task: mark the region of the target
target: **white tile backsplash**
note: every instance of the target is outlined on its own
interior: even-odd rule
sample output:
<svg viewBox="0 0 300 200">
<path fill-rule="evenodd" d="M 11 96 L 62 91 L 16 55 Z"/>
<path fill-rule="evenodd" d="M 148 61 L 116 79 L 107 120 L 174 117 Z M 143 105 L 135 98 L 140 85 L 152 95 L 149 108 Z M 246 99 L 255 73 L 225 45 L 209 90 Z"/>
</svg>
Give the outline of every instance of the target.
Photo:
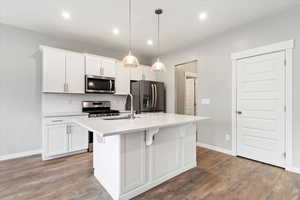
<svg viewBox="0 0 300 200">
<path fill-rule="evenodd" d="M 81 112 L 82 107 L 81 106 L 81 102 L 84 101 L 111 101 L 111 105 L 112 109 L 116 109 L 121 111 L 125 110 L 126 96 L 119 96 L 104 94 L 86 94 L 82 95 L 78 94 L 42 94 L 42 113 L 48 113 L 69 112 Z"/>
</svg>

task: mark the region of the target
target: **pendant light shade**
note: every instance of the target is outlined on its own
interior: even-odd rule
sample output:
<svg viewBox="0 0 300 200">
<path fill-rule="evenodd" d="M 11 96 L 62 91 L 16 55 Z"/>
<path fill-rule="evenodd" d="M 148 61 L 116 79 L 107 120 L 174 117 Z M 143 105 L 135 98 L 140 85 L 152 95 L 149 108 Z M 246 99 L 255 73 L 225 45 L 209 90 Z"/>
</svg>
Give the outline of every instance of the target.
<svg viewBox="0 0 300 200">
<path fill-rule="evenodd" d="M 127 67 L 134 68 L 139 66 L 139 62 L 137 58 L 133 55 L 132 54 L 131 52 L 132 48 L 132 44 L 131 23 L 132 25 L 131 21 L 132 19 L 131 8 L 131 0 L 129 0 L 129 53 L 128 55 L 124 57 L 122 62 L 124 67 Z"/>
<path fill-rule="evenodd" d="M 122 62 L 124 67 L 130 67 L 132 68 L 137 67 L 139 66 L 139 62 L 137 58 L 131 54 L 131 52 L 130 50 L 128 55 L 124 57 Z"/>
<path fill-rule="evenodd" d="M 165 65 L 161 62 L 159 58 L 157 58 L 157 61 L 152 65 L 151 70 L 153 72 L 164 72 L 166 69 Z"/>
<path fill-rule="evenodd" d="M 157 40 L 158 52 L 157 61 L 152 65 L 151 70 L 153 72 L 164 72 L 166 69 L 165 65 L 161 62 L 159 58 L 160 54 L 160 16 L 163 12 L 163 10 L 161 9 L 157 9 L 156 8 L 155 13 L 157 16 L 158 23 L 156 24 L 158 25 L 157 32 L 157 38 L 158 42 Z"/>
</svg>

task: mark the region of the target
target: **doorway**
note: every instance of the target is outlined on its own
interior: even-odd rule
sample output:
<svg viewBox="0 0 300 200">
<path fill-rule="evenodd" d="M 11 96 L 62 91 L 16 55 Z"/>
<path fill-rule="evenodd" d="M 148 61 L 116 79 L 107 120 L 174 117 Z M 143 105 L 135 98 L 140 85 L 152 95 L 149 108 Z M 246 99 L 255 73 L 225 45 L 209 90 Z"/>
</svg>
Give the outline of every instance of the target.
<svg viewBox="0 0 300 200">
<path fill-rule="evenodd" d="M 176 109 L 175 109 L 177 114 L 196 115 L 196 90 L 197 76 L 198 78 L 197 71 L 197 60 L 192 61 L 184 63 L 174 66 L 176 67 L 175 72 L 175 77 L 176 99 Z"/>
<path fill-rule="evenodd" d="M 233 103 L 232 118 L 233 140 L 232 139 L 233 154 L 262 162 L 280 167 L 289 168 L 292 166 L 292 55 L 293 41 L 288 41 L 232 54 L 233 72 Z"/>
</svg>

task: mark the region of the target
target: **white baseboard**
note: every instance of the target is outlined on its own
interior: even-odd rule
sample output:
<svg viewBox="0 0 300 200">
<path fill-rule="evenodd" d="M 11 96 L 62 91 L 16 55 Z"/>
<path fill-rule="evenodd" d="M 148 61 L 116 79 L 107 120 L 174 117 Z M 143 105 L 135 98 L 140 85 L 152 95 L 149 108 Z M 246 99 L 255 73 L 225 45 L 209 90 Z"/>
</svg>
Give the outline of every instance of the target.
<svg viewBox="0 0 300 200">
<path fill-rule="evenodd" d="M 286 170 L 287 171 L 295 173 L 300 174 L 300 168 L 294 167 L 287 167 Z"/>
<path fill-rule="evenodd" d="M 13 159 L 24 157 L 30 156 L 32 155 L 41 154 L 41 150 L 39 149 L 37 150 L 35 150 L 23 152 L 10 154 L 5 155 L 1 156 L 0 157 L 0 161 L 8 160 Z"/>
<path fill-rule="evenodd" d="M 199 142 L 197 142 L 197 146 L 206 148 L 212 150 L 216 151 L 230 155 L 235 156 L 233 152 L 230 150 L 224 149 L 224 148 L 212 145 Z"/>
</svg>

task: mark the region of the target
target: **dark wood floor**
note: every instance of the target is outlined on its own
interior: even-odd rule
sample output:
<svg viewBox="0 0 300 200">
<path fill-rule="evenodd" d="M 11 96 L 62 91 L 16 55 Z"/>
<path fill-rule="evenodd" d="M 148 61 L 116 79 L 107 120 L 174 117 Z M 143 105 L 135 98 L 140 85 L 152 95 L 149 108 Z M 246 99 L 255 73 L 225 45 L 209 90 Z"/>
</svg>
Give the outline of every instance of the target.
<svg viewBox="0 0 300 200">
<path fill-rule="evenodd" d="M 300 175 L 290 173 L 278 168 L 245 159 L 230 156 L 220 153 L 198 147 L 197 152 L 198 167 L 191 170 L 135 198 L 135 200 L 214 200 L 223 199 L 227 200 L 244 199 L 255 200 L 293 200 L 300 199 Z M 92 156 L 90 152 L 66 158 L 57 159 L 49 161 L 41 161 L 40 156 L 36 156 L 0 162 L 0 200 L 27 200 L 31 199 L 40 200 L 111 200 L 110 197 L 91 174 L 91 168 Z"/>
</svg>

